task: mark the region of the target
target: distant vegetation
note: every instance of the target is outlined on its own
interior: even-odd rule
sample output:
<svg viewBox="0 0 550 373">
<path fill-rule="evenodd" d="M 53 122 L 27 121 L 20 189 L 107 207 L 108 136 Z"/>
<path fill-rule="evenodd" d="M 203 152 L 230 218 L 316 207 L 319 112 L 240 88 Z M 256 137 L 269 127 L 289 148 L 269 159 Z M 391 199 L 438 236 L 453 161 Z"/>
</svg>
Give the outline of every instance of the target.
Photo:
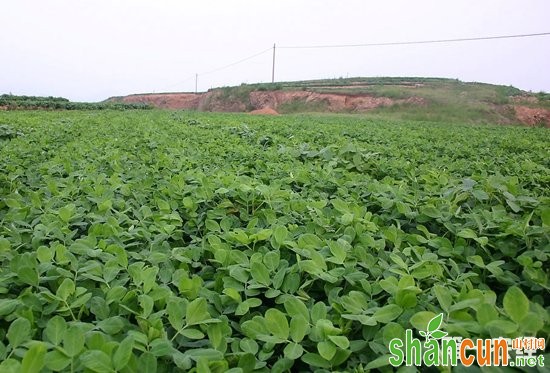
<svg viewBox="0 0 550 373">
<path fill-rule="evenodd" d="M 65 98 L 60 97 L 20 96 L 8 94 L 4 94 L 0 96 L 0 107 L 3 107 L 9 110 L 41 109 L 58 110 L 97 110 L 112 109 L 117 110 L 140 109 L 151 109 L 152 106 L 142 103 L 105 102 L 98 103 L 78 102 L 72 102 Z"/>
</svg>

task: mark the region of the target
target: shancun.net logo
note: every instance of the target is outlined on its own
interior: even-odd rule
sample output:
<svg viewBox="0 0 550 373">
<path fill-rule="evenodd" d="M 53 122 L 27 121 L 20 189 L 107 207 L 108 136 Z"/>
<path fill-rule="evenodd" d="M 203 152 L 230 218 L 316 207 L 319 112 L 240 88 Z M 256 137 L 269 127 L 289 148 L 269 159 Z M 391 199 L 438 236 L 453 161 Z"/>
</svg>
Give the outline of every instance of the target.
<svg viewBox="0 0 550 373">
<path fill-rule="evenodd" d="M 532 337 L 480 339 L 474 340 L 467 338 L 449 337 L 447 332 L 440 330 L 443 320 L 443 312 L 430 320 L 425 331 L 419 331 L 420 335 L 425 338 L 424 342 L 413 336 L 413 330 L 407 328 L 404 339 L 398 338 L 392 339 L 389 344 L 390 357 L 389 361 L 395 368 L 402 365 L 413 366 L 455 366 L 461 364 L 468 367 L 474 364 L 481 366 L 494 366 L 527 367 L 544 366 L 544 355 L 536 355 L 537 351 L 545 351 L 545 339 Z"/>
</svg>

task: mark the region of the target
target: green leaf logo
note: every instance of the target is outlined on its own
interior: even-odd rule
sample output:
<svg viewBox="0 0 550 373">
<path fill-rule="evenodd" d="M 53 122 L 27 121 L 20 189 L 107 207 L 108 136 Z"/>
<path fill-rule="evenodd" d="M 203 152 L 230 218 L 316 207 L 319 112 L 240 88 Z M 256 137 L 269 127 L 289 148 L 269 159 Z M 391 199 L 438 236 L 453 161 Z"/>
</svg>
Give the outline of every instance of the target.
<svg viewBox="0 0 550 373">
<path fill-rule="evenodd" d="M 430 320 L 427 326 L 427 332 L 419 331 L 420 335 L 425 337 L 427 342 L 432 339 L 439 339 L 444 337 L 449 333 L 439 330 L 441 326 L 443 319 L 443 312 L 434 317 Z"/>
<path fill-rule="evenodd" d="M 440 313 L 440 314 L 431 319 L 428 324 L 427 330 L 429 333 L 433 333 L 434 331 L 438 330 L 442 323 L 443 315 L 443 313 Z"/>
</svg>

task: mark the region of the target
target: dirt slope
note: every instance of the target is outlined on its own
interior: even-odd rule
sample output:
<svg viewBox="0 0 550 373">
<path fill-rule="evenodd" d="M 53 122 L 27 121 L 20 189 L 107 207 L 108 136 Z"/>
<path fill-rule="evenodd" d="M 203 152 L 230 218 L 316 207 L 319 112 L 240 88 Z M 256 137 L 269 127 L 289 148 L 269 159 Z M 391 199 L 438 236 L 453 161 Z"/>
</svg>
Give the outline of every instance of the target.
<svg viewBox="0 0 550 373">
<path fill-rule="evenodd" d="M 227 99 L 217 90 L 204 93 L 177 93 L 155 94 L 139 94 L 122 97 L 120 101 L 128 103 L 147 103 L 159 108 L 201 110 L 228 112 L 240 112 L 270 108 L 276 110 L 282 105 L 297 101 L 307 103 L 323 103 L 328 111 L 335 112 L 349 111 L 358 112 L 365 112 L 380 107 L 390 106 L 401 103 L 411 103 L 419 105 L 425 105 L 427 101 L 419 97 L 395 100 L 387 97 L 375 97 L 368 95 L 354 95 L 321 93 L 306 91 L 251 91 L 248 98 L 249 104 L 236 100 Z"/>
<path fill-rule="evenodd" d="M 525 106 L 516 105 L 514 106 L 515 114 L 519 121 L 525 125 L 530 126 L 541 126 L 550 127 L 550 110 L 545 109 L 541 108 L 533 108 Z"/>
<path fill-rule="evenodd" d="M 223 112 L 252 112 L 273 111 L 279 113 L 285 113 L 319 111 L 324 112 L 365 113 L 373 111 L 378 115 L 411 120 L 428 120 L 475 123 L 523 124 L 527 126 L 543 126 L 550 127 L 550 95 L 537 95 L 522 91 L 514 87 L 493 85 L 481 83 L 467 83 L 451 79 L 433 78 L 351 78 L 347 79 L 244 85 L 233 87 L 216 88 L 203 93 L 167 93 L 139 94 L 111 98 L 107 101 L 121 101 L 127 103 L 145 103 L 160 108 Z"/>
<path fill-rule="evenodd" d="M 143 103 L 150 104 L 158 108 L 173 109 L 198 109 L 200 101 L 204 94 L 184 93 L 165 93 L 161 94 L 140 94 L 125 96 L 119 100 L 126 103 Z"/>
</svg>

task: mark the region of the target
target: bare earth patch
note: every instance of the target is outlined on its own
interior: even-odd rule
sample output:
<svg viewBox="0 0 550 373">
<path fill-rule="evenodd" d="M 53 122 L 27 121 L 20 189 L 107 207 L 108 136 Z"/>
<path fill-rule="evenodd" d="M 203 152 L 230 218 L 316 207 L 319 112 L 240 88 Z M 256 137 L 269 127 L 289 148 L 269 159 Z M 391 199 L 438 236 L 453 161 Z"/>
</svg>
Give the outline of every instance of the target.
<svg viewBox="0 0 550 373">
<path fill-rule="evenodd" d="M 532 108 L 524 106 L 514 106 L 515 114 L 518 120 L 525 125 L 533 127 L 534 126 L 539 126 L 543 125 L 546 127 L 550 128 L 550 110 L 539 108 Z"/>
<path fill-rule="evenodd" d="M 249 114 L 256 115 L 280 115 L 277 111 L 269 107 L 265 107 L 265 108 L 253 110 L 254 111 L 249 112 Z"/>
<path fill-rule="evenodd" d="M 123 102 L 130 103 L 141 103 L 150 104 L 158 108 L 173 109 L 194 109 L 198 107 L 203 94 L 187 93 L 167 93 L 163 94 L 140 94 L 127 96 L 122 99 Z"/>
</svg>

